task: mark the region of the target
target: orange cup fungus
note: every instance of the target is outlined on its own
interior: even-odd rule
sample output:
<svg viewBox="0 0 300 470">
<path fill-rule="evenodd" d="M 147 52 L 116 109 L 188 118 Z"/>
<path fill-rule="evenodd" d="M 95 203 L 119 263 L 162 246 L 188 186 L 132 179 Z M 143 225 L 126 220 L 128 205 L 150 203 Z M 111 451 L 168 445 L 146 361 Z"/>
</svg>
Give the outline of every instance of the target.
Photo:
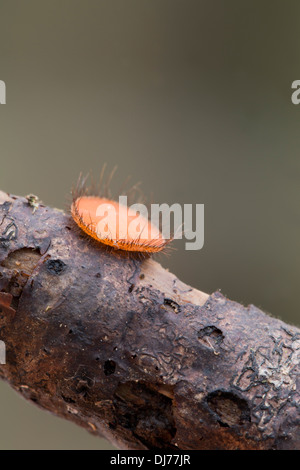
<svg viewBox="0 0 300 470">
<path fill-rule="evenodd" d="M 160 230 L 146 217 L 132 208 L 115 201 L 108 198 L 86 194 L 86 191 L 83 195 L 78 194 L 73 197 L 73 201 L 71 207 L 71 215 L 78 226 L 90 237 L 104 245 L 111 247 L 117 250 L 123 250 L 127 252 L 135 252 L 141 254 L 153 254 L 163 250 L 170 240 L 164 238 Z"/>
</svg>

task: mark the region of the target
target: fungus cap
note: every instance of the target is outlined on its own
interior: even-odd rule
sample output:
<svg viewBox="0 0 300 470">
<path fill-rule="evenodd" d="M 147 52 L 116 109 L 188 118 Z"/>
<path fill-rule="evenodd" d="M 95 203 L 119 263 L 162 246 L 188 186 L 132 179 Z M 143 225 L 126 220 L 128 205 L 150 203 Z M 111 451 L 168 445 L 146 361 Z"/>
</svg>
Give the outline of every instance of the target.
<svg viewBox="0 0 300 470">
<path fill-rule="evenodd" d="M 113 200 L 102 197 L 87 195 L 74 198 L 71 208 L 71 213 L 74 220 L 79 227 L 89 236 L 101 243 L 119 250 L 124 250 L 130 252 L 148 253 L 150 254 L 162 251 L 169 241 L 165 239 L 159 229 L 145 217 L 134 210 Z"/>
</svg>

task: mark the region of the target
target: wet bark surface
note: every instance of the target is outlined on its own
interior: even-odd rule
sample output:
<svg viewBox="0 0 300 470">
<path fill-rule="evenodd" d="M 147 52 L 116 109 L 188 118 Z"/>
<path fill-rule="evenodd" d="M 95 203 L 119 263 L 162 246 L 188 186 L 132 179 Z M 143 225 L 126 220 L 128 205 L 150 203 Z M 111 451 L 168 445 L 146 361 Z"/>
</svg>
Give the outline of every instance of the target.
<svg viewBox="0 0 300 470">
<path fill-rule="evenodd" d="M 245 307 L 227 299 L 218 291 L 210 296 L 188 287 L 154 261 L 129 258 L 105 249 L 77 231 L 69 214 L 45 206 L 30 198 L 10 197 L 1 192 L 0 203 L 0 339 L 6 344 L 6 364 L 0 365 L 0 376 L 26 398 L 41 407 L 82 426 L 94 434 L 104 436 L 119 448 L 132 449 L 300 449 L 299 379 L 300 330 L 267 315 L 252 305 Z"/>
</svg>

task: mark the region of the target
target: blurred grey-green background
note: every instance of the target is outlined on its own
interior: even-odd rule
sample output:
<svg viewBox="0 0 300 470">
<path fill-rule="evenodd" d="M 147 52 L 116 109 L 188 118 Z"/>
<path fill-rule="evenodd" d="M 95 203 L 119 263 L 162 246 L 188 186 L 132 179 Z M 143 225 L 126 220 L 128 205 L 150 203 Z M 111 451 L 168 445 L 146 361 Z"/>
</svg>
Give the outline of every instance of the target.
<svg viewBox="0 0 300 470">
<path fill-rule="evenodd" d="M 300 260 L 299 256 L 300 108 L 291 103 L 291 82 L 300 78 L 300 43 L 299 26 L 300 4 L 298 0 L 26 0 L 0 0 L 0 77 L 7 85 L 7 104 L 0 107 L 0 189 L 20 195 L 35 193 L 47 204 L 64 208 L 72 185 L 81 171 L 97 175 L 106 161 L 109 168 L 118 165 L 116 180 L 121 183 L 130 174 L 133 182 L 140 181 L 146 195 L 153 193 L 156 202 L 205 203 L 205 244 L 201 251 L 185 251 L 183 241 L 175 241 L 177 251 L 159 260 L 184 281 L 199 289 L 210 293 L 218 289 L 231 298 L 245 304 L 252 303 L 288 322 L 300 324 L 299 301 Z M 109 444 L 70 424 L 37 409 L 20 398 L 6 384 L 0 383 L 0 449 L 67 449 L 110 448 Z"/>
</svg>

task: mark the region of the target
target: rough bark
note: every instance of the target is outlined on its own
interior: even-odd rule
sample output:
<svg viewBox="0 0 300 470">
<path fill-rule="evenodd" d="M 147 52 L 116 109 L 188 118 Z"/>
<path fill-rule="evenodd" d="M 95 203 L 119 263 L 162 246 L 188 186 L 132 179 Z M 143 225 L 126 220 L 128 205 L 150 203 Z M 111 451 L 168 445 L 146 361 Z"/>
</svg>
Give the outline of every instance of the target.
<svg viewBox="0 0 300 470">
<path fill-rule="evenodd" d="M 7 353 L 6 364 L 0 366 L 0 376 L 25 397 L 43 408 L 83 426 L 91 432 L 105 437 L 121 449 L 300 449 L 299 418 L 299 370 L 300 330 L 267 315 L 252 305 L 246 308 L 216 292 L 210 296 L 185 285 L 154 261 L 133 259 L 105 250 L 98 244 L 88 242 L 86 237 L 76 230 L 68 213 L 40 205 L 34 197 L 18 198 L 1 193 L 0 198 L 0 339 L 5 342 Z"/>
</svg>

